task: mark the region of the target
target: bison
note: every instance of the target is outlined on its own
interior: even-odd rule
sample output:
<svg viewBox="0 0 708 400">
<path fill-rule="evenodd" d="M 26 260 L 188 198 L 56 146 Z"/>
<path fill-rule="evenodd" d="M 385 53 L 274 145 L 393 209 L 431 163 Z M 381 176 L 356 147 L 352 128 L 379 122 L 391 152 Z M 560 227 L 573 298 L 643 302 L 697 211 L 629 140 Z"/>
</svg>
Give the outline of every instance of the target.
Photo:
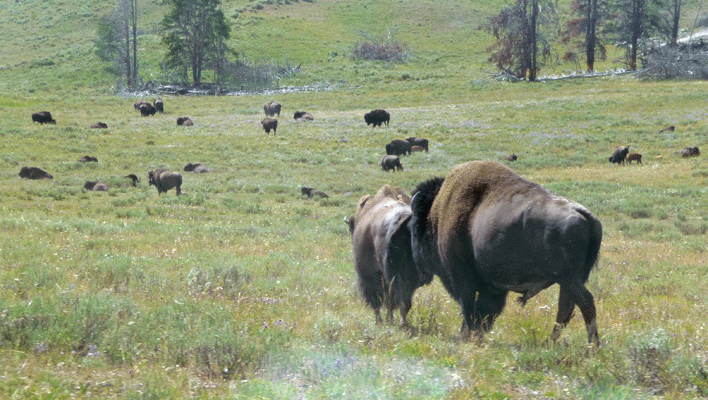
<svg viewBox="0 0 708 400">
<path fill-rule="evenodd" d="M 408 141 L 399 139 L 395 139 L 385 146 L 386 154 L 389 155 L 397 155 L 397 156 L 409 154 L 410 155 L 412 151 L 411 145 Z"/>
<path fill-rule="evenodd" d="M 680 153 L 683 158 L 691 157 L 695 157 L 700 155 L 700 152 L 698 147 L 687 147 L 679 151 L 679 155 Z"/>
<path fill-rule="evenodd" d="M 637 163 L 642 164 L 642 154 L 634 152 L 632 152 L 627 154 L 626 160 L 630 165 L 632 162 L 633 161 L 637 161 Z"/>
<path fill-rule="evenodd" d="M 96 157 L 88 156 L 90 155 L 86 155 L 76 160 L 79 162 L 98 162 L 98 160 Z"/>
<path fill-rule="evenodd" d="M 364 115 L 364 118 L 367 125 L 372 125 L 372 128 L 377 126 L 381 126 L 382 124 L 389 125 L 390 118 L 390 114 L 386 110 L 380 109 L 375 109 Z"/>
<path fill-rule="evenodd" d="M 99 180 L 95 180 L 97 181 L 86 181 L 84 185 L 84 189 L 92 191 L 108 191 L 108 185 L 103 182 Z"/>
<path fill-rule="evenodd" d="M 271 101 L 267 104 L 263 106 L 265 114 L 266 118 L 267 117 L 275 116 L 276 114 L 279 118 L 281 109 L 281 104 L 278 103 L 274 101 Z"/>
<path fill-rule="evenodd" d="M 37 112 L 32 114 L 32 121 L 34 122 L 38 122 L 41 126 L 45 123 L 54 124 L 56 124 L 56 122 L 52 117 L 50 112 L 48 111 L 40 111 L 42 112 Z"/>
<path fill-rule="evenodd" d="M 206 173 L 211 172 L 211 169 L 207 167 L 203 164 L 199 162 L 195 163 L 188 163 L 183 169 L 184 171 L 198 173 Z"/>
<path fill-rule="evenodd" d="M 667 127 L 662 129 L 658 131 L 660 133 L 667 132 L 674 132 L 675 130 L 675 126 L 672 125 L 672 126 Z"/>
<path fill-rule="evenodd" d="M 310 121 L 314 120 L 314 118 L 310 113 L 302 111 L 296 111 L 294 114 L 294 119 L 297 120 L 301 120 Z"/>
<path fill-rule="evenodd" d="M 411 236 L 408 225 L 411 215 L 411 209 L 408 203 L 399 200 L 402 189 L 396 190 L 385 184 L 375 196 L 365 195 L 359 201 L 355 215 L 347 220 L 352 238 L 352 244 L 355 267 L 358 277 L 358 286 L 367 304 L 374 309 L 377 323 L 381 323 L 380 307 L 386 305 L 388 322 L 393 323 L 393 310 L 399 308 L 402 326 L 408 326 L 407 315 L 411 308 L 414 291 L 424 284 L 429 283 L 432 277 L 421 281 L 414 263 L 411 246 Z"/>
<path fill-rule="evenodd" d="M 602 226 L 599 220 L 584 206 L 554 194 L 541 186 L 525 179 L 503 164 L 493 161 L 472 161 L 455 167 L 445 178 L 435 178 L 417 185 L 411 204 L 412 216 L 409 225 L 413 255 L 419 275 L 438 275 L 449 294 L 461 305 L 463 319 L 462 334 L 467 338 L 472 330 L 480 340 L 504 308 L 509 290 L 521 294 L 519 302 L 523 305 L 536 294 L 554 284 L 560 285 L 558 312 L 551 338 L 557 340 L 563 327 L 569 323 L 576 305 L 580 308 L 586 325 L 589 342 L 599 346 L 595 306 L 592 294 L 583 286 L 597 261 L 602 238 Z"/>
<path fill-rule="evenodd" d="M 53 179 L 52 175 L 38 167 L 31 167 L 23 166 L 18 174 L 22 178 L 34 180 L 43 179 Z"/>
<path fill-rule="evenodd" d="M 176 119 L 177 125 L 178 126 L 193 126 L 193 121 L 188 117 L 180 117 Z"/>
<path fill-rule="evenodd" d="M 325 192 L 308 187 L 302 187 L 301 189 L 301 193 L 308 196 L 308 198 L 313 198 L 311 197 L 317 196 L 325 198 L 329 198 L 329 197 Z"/>
<path fill-rule="evenodd" d="M 626 146 L 616 146 L 613 150 L 612 154 L 609 158 L 609 162 L 614 163 L 620 164 L 624 164 L 626 159 L 626 157 L 629 151 L 628 148 L 630 146 L 624 147 Z"/>
<path fill-rule="evenodd" d="M 162 99 L 161 98 L 157 98 L 154 102 L 154 108 L 160 113 L 164 113 L 164 104 Z"/>
<path fill-rule="evenodd" d="M 172 188 L 176 188 L 176 194 L 180 196 L 181 192 L 182 176 L 178 173 L 163 169 L 157 169 L 149 172 L 148 171 L 149 185 L 155 185 L 158 191 L 158 195 L 165 193 Z"/>
<path fill-rule="evenodd" d="M 262 125 L 265 132 L 268 134 L 270 133 L 270 130 L 273 130 L 275 136 L 276 134 L 277 126 L 278 122 L 276 119 L 268 118 L 264 118 L 261 122 Z"/>
<path fill-rule="evenodd" d="M 386 172 L 392 169 L 394 173 L 397 170 L 403 170 L 403 167 L 398 156 L 391 155 L 387 155 L 382 158 L 380 164 L 383 171 Z"/>
<path fill-rule="evenodd" d="M 139 110 L 141 114 L 141 116 L 145 117 L 147 116 L 151 116 L 155 115 L 156 111 L 155 107 L 151 104 L 147 102 L 144 102 L 146 103 L 140 105 Z"/>
<path fill-rule="evenodd" d="M 132 183 L 132 186 L 136 187 L 140 180 L 135 174 L 129 174 L 123 177 L 126 178 L 131 179 Z"/>
<path fill-rule="evenodd" d="M 518 158 L 518 156 L 514 153 L 513 153 L 504 158 L 506 159 L 505 160 L 512 162 L 516 161 Z"/>
<path fill-rule="evenodd" d="M 105 123 L 101 122 L 98 122 L 89 126 L 90 129 L 107 129 L 108 127 L 109 126 Z"/>
<path fill-rule="evenodd" d="M 429 143 L 428 139 L 422 138 L 410 137 L 405 140 L 409 142 L 411 146 L 418 146 L 422 147 L 425 150 L 426 154 L 429 150 Z"/>
<path fill-rule="evenodd" d="M 134 108 L 137 110 L 139 110 L 141 106 L 147 104 L 151 104 L 145 100 L 141 100 L 143 99 L 136 101 L 134 104 Z"/>
</svg>

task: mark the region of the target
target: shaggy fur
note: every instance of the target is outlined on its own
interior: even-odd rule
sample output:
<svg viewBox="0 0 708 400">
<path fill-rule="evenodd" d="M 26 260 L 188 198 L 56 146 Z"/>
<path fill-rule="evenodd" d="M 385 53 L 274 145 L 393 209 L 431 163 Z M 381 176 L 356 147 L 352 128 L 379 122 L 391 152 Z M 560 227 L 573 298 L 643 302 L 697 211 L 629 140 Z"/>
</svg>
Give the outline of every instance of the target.
<svg viewBox="0 0 708 400">
<path fill-rule="evenodd" d="M 317 196 L 325 198 L 329 198 L 329 197 L 325 192 L 308 187 L 302 187 L 301 189 L 301 193 L 308 196 L 308 198 L 313 198 L 311 197 Z"/>
<path fill-rule="evenodd" d="M 38 122 L 41 126 L 45 123 L 54 124 L 56 124 L 56 122 L 52 117 L 50 112 L 48 111 L 43 111 L 41 112 L 37 112 L 32 114 L 32 121 L 34 122 Z"/>
<path fill-rule="evenodd" d="M 397 170 L 403 170 L 403 167 L 398 156 L 391 155 L 387 155 L 382 158 L 381 163 L 380 163 L 383 171 L 386 172 L 390 170 L 394 172 Z"/>
<path fill-rule="evenodd" d="M 399 156 L 408 154 L 409 156 L 412 152 L 411 145 L 408 141 L 400 139 L 395 139 L 385 146 L 386 154 L 389 155 L 394 155 Z"/>
<path fill-rule="evenodd" d="M 278 103 L 274 101 L 270 101 L 268 104 L 264 105 L 264 110 L 266 118 L 267 117 L 276 116 L 274 115 L 280 116 L 281 108 L 281 104 Z"/>
<path fill-rule="evenodd" d="M 157 169 L 149 172 L 148 171 L 149 185 L 155 185 L 158 191 L 158 195 L 165 193 L 172 188 L 176 188 L 176 194 L 180 196 L 181 192 L 182 176 L 178 173 L 162 169 Z"/>
<path fill-rule="evenodd" d="M 622 146 L 616 146 L 613 150 L 612 154 L 609 158 L 609 162 L 614 163 L 620 164 L 624 164 L 628 153 L 629 152 L 628 147 Z"/>
<path fill-rule="evenodd" d="M 390 119 L 390 114 L 386 111 L 382 109 L 375 109 L 364 115 L 364 118 L 367 125 L 372 125 L 372 128 L 384 124 L 388 127 Z"/>
<path fill-rule="evenodd" d="M 95 180 L 97 181 L 86 181 L 84 185 L 84 189 L 94 191 L 108 191 L 108 185 L 103 182 L 99 180 Z"/>
<path fill-rule="evenodd" d="M 314 118 L 310 113 L 302 111 L 296 111 L 294 114 L 294 119 L 297 120 L 301 120 L 310 121 L 314 120 Z"/>
<path fill-rule="evenodd" d="M 275 136 L 276 132 L 278 123 L 277 119 L 265 118 L 261 121 L 261 123 L 265 132 L 268 134 L 270 133 L 270 130 L 273 130 Z"/>
<path fill-rule="evenodd" d="M 89 126 L 90 129 L 104 129 L 108 128 L 107 124 L 102 122 L 98 122 Z"/>
<path fill-rule="evenodd" d="M 422 138 L 410 137 L 406 139 L 411 145 L 412 146 L 418 146 L 422 147 L 425 150 L 426 154 L 429 150 L 429 143 L 428 139 Z"/>
<path fill-rule="evenodd" d="M 178 126 L 193 126 L 193 121 L 188 117 L 180 117 L 176 119 L 177 125 Z"/>
<path fill-rule="evenodd" d="M 34 180 L 41 179 L 53 179 L 52 175 L 38 167 L 31 167 L 23 166 L 18 174 L 22 178 Z"/>
<path fill-rule="evenodd" d="M 154 102 L 154 106 L 157 111 L 161 113 L 165 112 L 164 111 L 164 103 L 162 99 L 161 98 L 157 98 Z"/>
<path fill-rule="evenodd" d="M 634 152 L 627 154 L 626 161 L 630 164 L 633 162 L 631 161 L 636 161 L 637 163 L 642 164 L 642 154 Z"/>
</svg>

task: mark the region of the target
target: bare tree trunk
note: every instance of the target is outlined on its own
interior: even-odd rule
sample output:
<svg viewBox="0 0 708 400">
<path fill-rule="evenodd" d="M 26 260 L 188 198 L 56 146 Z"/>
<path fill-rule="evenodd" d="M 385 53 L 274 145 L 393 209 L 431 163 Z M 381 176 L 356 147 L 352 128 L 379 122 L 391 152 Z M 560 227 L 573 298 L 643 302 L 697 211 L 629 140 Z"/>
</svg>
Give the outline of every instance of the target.
<svg viewBox="0 0 708 400">
<path fill-rule="evenodd" d="M 594 71 L 595 49 L 597 43 L 596 30 L 597 21 L 598 19 L 597 0 L 588 0 L 587 4 L 586 27 L 586 52 L 587 68 L 588 72 Z"/>
<path fill-rule="evenodd" d="M 131 66 L 130 47 L 130 32 L 129 19 L 125 17 L 124 22 L 126 46 L 125 53 L 126 77 L 127 83 L 129 89 L 133 90 L 132 70 Z"/>
<path fill-rule="evenodd" d="M 674 46 L 677 44 L 678 35 L 679 31 L 680 15 L 681 10 L 682 0 L 673 0 L 672 30 L 671 33 L 671 45 Z"/>
<path fill-rule="evenodd" d="M 133 85 L 137 85 L 138 79 L 138 74 L 137 51 L 137 0 L 130 0 L 131 14 L 132 29 L 133 37 L 133 72 L 132 79 Z"/>
<path fill-rule="evenodd" d="M 537 38 L 537 29 L 538 13 L 539 9 L 538 0 L 532 0 L 532 8 L 530 26 L 529 35 L 529 39 L 531 50 L 531 54 L 529 74 L 529 81 L 532 82 L 536 80 L 537 76 L 538 67 L 537 62 L 537 53 L 538 49 Z"/>
</svg>

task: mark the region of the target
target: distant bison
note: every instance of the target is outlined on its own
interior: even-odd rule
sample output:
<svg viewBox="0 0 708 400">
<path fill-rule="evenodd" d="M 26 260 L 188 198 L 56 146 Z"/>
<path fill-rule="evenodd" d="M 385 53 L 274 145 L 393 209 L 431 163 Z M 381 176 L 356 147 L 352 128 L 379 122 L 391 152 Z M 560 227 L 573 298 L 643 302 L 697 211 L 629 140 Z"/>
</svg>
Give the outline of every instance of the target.
<svg viewBox="0 0 708 400">
<path fill-rule="evenodd" d="M 347 220 L 352 238 L 352 246 L 354 258 L 354 265 L 357 273 L 359 289 L 367 304 L 374 310 L 377 324 L 382 322 L 380 311 L 381 306 L 387 306 L 387 322 L 393 323 L 393 311 L 398 307 L 402 326 L 408 326 L 407 316 L 411 308 L 414 291 L 423 284 L 429 283 L 432 278 L 421 282 L 414 262 L 411 247 L 411 234 L 408 227 L 408 222 L 411 217 L 411 209 L 409 203 L 399 200 L 402 190 L 396 190 L 385 184 L 374 196 L 370 195 L 363 196 L 359 201 L 355 215 Z"/>
<path fill-rule="evenodd" d="M 264 105 L 264 110 L 266 117 L 269 117 L 277 115 L 278 117 L 280 116 L 281 108 L 281 104 L 278 103 L 274 101 L 270 101 L 268 104 Z"/>
<path fill-rule="evenodd" d="M 613 150 L 612 154 L 609 158 L 609 162 L 614 163 L 620 164 L 624 164 L 628 153 L 629 152 L 628 147 L 622 146 L 616 146 Z"/>
<path fill-rule="evenodd" d="M 94 191 L 108 191 L 108 185 L 103 182 L 99 180 L 95 180 L 97 181 L 86 181 L 84 185 L 84 189 Z"/>
<path fill-rule="evenodd" d="M 571 320 L 576 305 L 580 310 L 585 323 L 589 342 L 599 346 L 596 312 L 593 296 L 584 285 L 597 262 L 602 238 L 602 226 L 599 220 L 584 206 L 555 194 L 537 184 L 522 177 L 503 164 L 492 161 L 473 161 L 454 167 L 445 178 L 435 178 L 420 184 L 415 191 L 411 204 L 412 215 L 409 224 L 412 251 L 418 272 L 422 277 L 437 275 L 450 295 L 461 306 L 463 321 L 462 336 L 466 338 L 473 331 L 479 340 L 505 308 L 509 291 L 522 294 L 518 301 L 523 305 L 541 291 L 555 284 L 560 285 L 557 318 L 551 336 L 554 341 L 558 339 L 561 331 Z"/>
<path fill-rule="evenodd" d="M 96 157 L 88 156 L 90 155 L 86 155 L 76 160 L 79 162 L 98 162 L 98 160 Z"/>
<path fill-rule="evenodd" d="M 131 179 L 132 183 L 132 186 L 136 187 L 138 182 L 139 184 L 140 180 L 135 174 L 129 174 L 123 177 L 126 178 Z"/>
<path fill-rule="evenodd" d="M 178 173 L 163 169 L 157 169 L 149 172 L 148 171 L 149 185 L 155 185 L 158 191 L 158 195 L 165 193 L 172 188 L 176 188 L 176 194 L 180 196 L 181 192 L 182 176 Z"/>
<path fill-rule="evenodd" d="M 53 179 L 53 176 L 40 168 L 36 167 L 30 167 L 24 166 L 19 173 L 19 176 L 22 178 L 35 180 L 42 179 Z"/>
<path fill-rule="evenodd" d="M 326 193 L 316 189 L 308 187 L 302 187 L 301 189 L 301 193 L 308 196 L 308 198 L 313 198 L 311 197 L 317 196 L 325 198 L 329 198 L 329 197 Z"/>
<path fill-rule="evenodd" d="M 683 158 L 691 157 L 695 157 L 700 155 L 700 152 L 698 147 L 687 147 L 679 151 L 679 155 L 680 153 Z"/>
<path fill-rule="evenodd" d="M 188 117 L 180 117 L 178 118 L 177 119 L 177 126 L 193 126 L 193 124 L 192 120 Z"/>
<path fill-rule="evenodd" d="M 184 171 L 198 173 L 206 173 L 211 172 L 211 169 L 207 167 L 203 164 L 199 162 L 195 163 L 188 163 L 183 169 Z"/>
<path fill-rule="evenodd" d="M 382 109 L 375 109 L 364 115 L 364 118 L 367 125 L 372 125 L 372 127 L 381 126 L 382 124 L 389 125 L 390 118 L 390 114 L 386 111 Z"/>
<path fill-rule="evenodd" d="M 32 114 L 32 121 L 34 122 L 38 122 L 41 126 L 45 123 L 54 124 L 56 124 L 56 122 L 52 117 L 50 112 L 48 111 L 43 111 L 41 112 L 37 112 Z"/>
<path fill-rule="evenodd" d="M 412 146 L 418 146 L 422 147 L 427 153 L 429 150 L 429 143 L 428 139 L 422 138 L 410 137 L 406 139 L 411 145 Z"/>
<path fill-rule="evenodd" d="M 397 170 L 403 170 L 403 167 L 398 156 L 391 155 L 387 155 L 382 158 L 381 163 L 380 163 L 383 171 L 386 172 L 392 169 L 394 173 Z"/>
<path fill-rule="evenodd" d="M 394 139 L 388 144 L 386 144 L 385 149 L 387 155 L 397 155 L 397 156 L 409 154 L 412 152 L 411 145 L 408 141 L 400 139 Z"/>
<path fill-rule="evenodd" d="M 637 161 L 637 163 L 642 164 L 642 154 L 634 152 L 632 152 L 627 154 L 626 160 L 630 165 L 632 162 L 633 161 Z"/>
<path fill-rule="evenodd" d="M 165 112 L 164 111 L 164 104 L 162 99 L 161 98 L 157 98 L 154 102 L 154 106 L 157 111 L 161 113 Z"/>
<path fill-rule="evenodd" d="M 275 119 L 269 118 L 264 118 L 261 122 L 263 128 L 268 135 L 272 129 L 274 133 L 275 136 L 278 123 L 279 122 Z"/>
<path fill-rule="evenodd" d="M 108 124 L 102 122 L 98 122 L 89 126 L 90 129 L 104 129 L 108 128 Z"/>
<path fill-rule="evenodd" d="M 505 158 L 508 161 L 513 162 L 517 160 L 518 158 L 518 156 L 514 153 L 513 153 L 509 155 Z"/>
<path fill-rule="evenodd" d="M 297 120 L 301 120 L 310 121 L 314 120 L 314 118 L 310 113 L 302 111 L 296 111 L 294 114 L 294 119 Z"/>
<path fill-rule="evenodd" d="M 675 130 L 675 126 L 672 125 L 672 126 L 667 127 L 658 131 L 660 133 L 668 131 L 669 132 L 674 132 Z"/>
<path fill-rule="evenodd" d="M 139 110 L 141 106 L 147 104 L 151 104 L 145 100 L 141 100 L 143 99 L 136 101 L 134 104 L 134 108 L 137 110 Z"/>
<path fill-rule="evenodd" d="M 139 110 L 141 114 L 143 117 L 147 116 L 151 116 L 155 115 L 156 111 L 155 107 L 151 104 L 147 102 L 144 102 L 146 103 L 140 105 Z"/>
</svg>

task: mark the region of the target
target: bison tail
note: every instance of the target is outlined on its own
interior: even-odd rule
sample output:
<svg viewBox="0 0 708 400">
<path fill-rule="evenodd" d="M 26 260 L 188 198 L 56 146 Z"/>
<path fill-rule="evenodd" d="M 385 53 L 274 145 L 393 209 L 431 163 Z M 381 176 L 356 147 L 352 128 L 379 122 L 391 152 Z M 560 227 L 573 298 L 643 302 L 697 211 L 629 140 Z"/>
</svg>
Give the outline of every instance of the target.
<svg viewBox="0 0 708 400">
<path fill-rule="evenodd" d="M 586 254 L 585 270 L 583 274 L 583 281 L 587 282 L 591 270 L 598 264 L 599 258 L 599 253 L 603 234 L 602 231 L 602 223 L 591 213 L 586 209 L 578 209 L 577 211 L 588 221 L 589 227 L 589 239 L 587 255 Z"/>
</svg>

